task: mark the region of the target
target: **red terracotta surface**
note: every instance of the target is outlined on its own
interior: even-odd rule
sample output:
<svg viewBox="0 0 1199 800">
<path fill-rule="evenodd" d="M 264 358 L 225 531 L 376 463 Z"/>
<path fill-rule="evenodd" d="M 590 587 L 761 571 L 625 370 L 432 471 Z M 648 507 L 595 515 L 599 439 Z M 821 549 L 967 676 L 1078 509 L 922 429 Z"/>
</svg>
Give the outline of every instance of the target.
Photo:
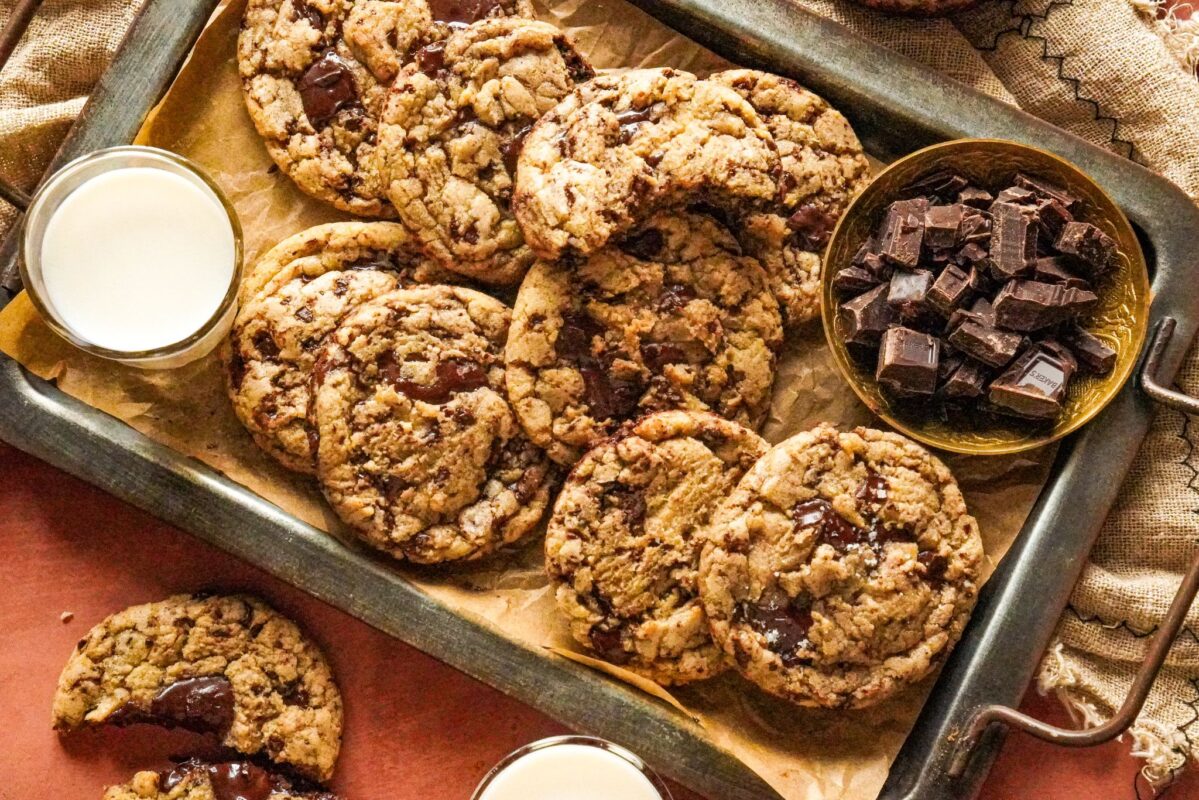
<svg viewBox="0 0 1199 800">
<path fill-rule="evenodd" d="M 164 733 L 147 727 L 91 732 L 59 738 L 49 727 L 49 707 L 57 675 L 75 642 L 98 620 L 121 607 L 182 591 L 203 588 L 255 591 L 297 620 L 326 648 L 345 696 L 347 728 L 334 788 L 351 800 L 398 798 L 465 800 L 489 766 L 518 745 L 565 729 L 537 712 L 225 554 L 45 464 L 0 443 L 0 701 L 5 729 L 0 734 L 0 800 L 97 800 L 104 784 L 123 780 L 140 768 L 162 766 L 170 756 L 195 748 L 203 740 L 183 732 Z M 987 800 L 1134 800 L 1137 765 L 1121 742 L 1084 752 L 1066 752 L 1022 738 L 1011 738 L 981 797 Z M 1062 722 L 1066 716 L 1054 702 L 1030 696 L 1025 706 L 1039 716 Z M 1185 778 L 1171 794 L 1180 798 L 1199 797 L 1199 780 Z M 678 800 L 700 800 L 678 788 Z"/>
</svg>

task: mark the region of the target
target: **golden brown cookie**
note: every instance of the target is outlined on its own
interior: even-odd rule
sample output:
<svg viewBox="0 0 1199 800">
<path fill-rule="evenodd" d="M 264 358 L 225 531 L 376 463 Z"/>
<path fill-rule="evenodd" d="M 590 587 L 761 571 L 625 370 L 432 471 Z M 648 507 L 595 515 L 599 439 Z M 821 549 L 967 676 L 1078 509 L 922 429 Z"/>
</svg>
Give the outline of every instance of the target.
<svg viewBox="0 0 1199 800">
<path fill-rule="evenodd" d="M 704 201 L 736 216 L 775 198 L 779 161 L 773 138 L 762 119 L 735 90 L 675 69 L 643 69 L 599 77 L 578 87 L 534 126 L 525 140 L 518 163 L 513 210 L 528 243 L 540 258 L 551 260 L 567 255 L 586 256 L 600 250 L 609 240 L 627 232 L 663 207 Z"/>
<path fill-rule="evenodd" d="M 546 569 L 556 586 L 556 596 L 576 639 L 604 658 L 669 686 L 718 675 L 727 667 L 727 657 L 712 640 L 698 594 L 698 564 L 702 533 L 719 501 L 729 493 L 748 468 L 769 448 L 765 441 L 750 429 L 707 412 L 665 411 L 643 417 L 587 453 L 573 469 L 555 505 L 546 536 Z"/>
<path fill-rule="evenodd" d="M 535 528 L 548 504 L 554 473 L 543 451 L 528 440 L 517 422 L 504 391 L 502 349 L 509 328 L 510 310 L 497 300 L 473 290 L 447 286 L 400 289 L 363 304 L 345 318 L 330 337 L 314 371 L 314 419 L 319 438 L 317 473 L 323 492 L 338 515 L 369 544 L 398 558 L 427 563 L 478 558 L 517 540 Z"/>
<path fill-rule="evenodd" d="M 898 434 L 862 428 L 847 432 L 825 424 L 776 445 L 752 467 L 713 517 L 700 565 L 700 594 L 714 635 L 742 674 L 768 691 L 802 705 L 858 708 L 875 704 L 929 675 L 945 658 L 961 635 L 976 598 L 983 550 L 976 521 L 968 513 L 959 488 L 947 468 L 923 448 Z"/>
<path fill-rule="evenodd" d="M 525 278 L 517 297 L 513 325 L 506 349 L 507 384 L 511 402 L 528 436 L 561 464 L 570 464 L 627 420 L 651 411 L 678 408 L 706 409 L 755 429 L 768 413 L 778 348 L 782 338 L 778 307 L 760 265 L 741 254 L 734 237 L 710 217 L 679 211 L 661 212 L 633 234 L 574 264 L 538 262 Z"/>
<path fill-rule="evenodd" d="M 53 704 L 53 727 L 66 730 L 101 724 L 154 723 L 216 734 L 223 745 L 248 756 L 263 757 L 319 782 L 331 777 L 340 747 L 342 723 L 342 699 L 322 652 L 291 622 L 257 599 L 245 596 L 177 595 L 161 601 L 131 607 L 106 618 L 81 639 L 60 676 Z"/>
<path fill-rule="evenodd" d="M 241 288 L 241 305 L 222 355 L 226 368 L 226 385 L 235 413 L 258 445 L 288 468 L 305 473 L 314 473 L 315 431 L 309 423 L 311 370 L 324 339 L 347 312 L 366 300 L 411 283 L 423 283 L 452 277 L 423 254 L 423 250 L 401 224 L 381 222 L 341 222 L 317 226 L 290 237 L 266 253 L 247 274 Z"/>
<path fill-rule="evenodd" d="M 589 79 L 593 73 L 562 32 L 548 23 L 512 18 L 483 20 L 457 31 L 433 50 L 417 54 L 416 63 L 403 70 L 390 94 L 380 129 L 379 154 L 388 194 L 401 219 L 446 268 L 494 285 L 518 282 L 534 259 L 511 212 L 515 164 L 524 137 L 534 122 L 573 89 L 576 82 Z"/>
</svg>

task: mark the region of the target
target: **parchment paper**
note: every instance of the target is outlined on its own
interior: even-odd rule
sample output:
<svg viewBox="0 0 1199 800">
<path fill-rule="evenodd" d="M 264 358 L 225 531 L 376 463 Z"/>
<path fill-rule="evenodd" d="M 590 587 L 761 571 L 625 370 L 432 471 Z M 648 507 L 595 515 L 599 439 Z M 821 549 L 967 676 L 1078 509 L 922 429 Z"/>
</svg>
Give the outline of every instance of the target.
<svg viewBox="0 0 1199 800">
<path fill-rule="evenodd" d="M 256 448 L 230 411 L 215 356 L 170 372 L 143 372 L 88 357 L 53 335 L 23 294 L 0 313 L 0 350 L 72 395 L 124 421 L 151 438 L 210 465 L 303 520 L 340 538 L 348 547 L 360 548 L 326 507 L 312 480 L 289 473 Z M 864 713 L 802 710 L 765 695 L 734 675 L 727 675 L 703 684 L 674 690 L 674 697 L 701 723 L 713 741 L 745 762 L 788 799 L 863 800 L 876 797 L 892 762 L 932 682 Z M 243 0 L 228 0 L 217 11 L 169 93 L 144 126 L 137 141 L 182 153 L 205 167 L 228 194 L 242 219 L 247 257 L 252 259 L 276 242 L 308 226 L 344 217 L 338 212 L 306 197 L 275 169 L 244 110 L 233 52 Z M 540 537 L 533 536 L 526 545 L 480 564 L 441 571 L 396 566 L 397 571 L 452 608 L 533 646 L 575 650 L 543 575 Z M 669 65 L 703 73 L 726 65 L 720 58 L 672 32 L 624 0 L 541 0 L 541 15 L 570 30 L 596 68 Z M 817 323 L 788 338 L 765 436 L 774 443 L 823 419 L 847 425 L 872 423 L 872 417 L 837 374 Z M 947 457 L 980 524 L 987 555 L 987 574 L 1010 545 L 1048 474 L 1052 449 L 1025 456 L 979 458 Z"/>
</svg>

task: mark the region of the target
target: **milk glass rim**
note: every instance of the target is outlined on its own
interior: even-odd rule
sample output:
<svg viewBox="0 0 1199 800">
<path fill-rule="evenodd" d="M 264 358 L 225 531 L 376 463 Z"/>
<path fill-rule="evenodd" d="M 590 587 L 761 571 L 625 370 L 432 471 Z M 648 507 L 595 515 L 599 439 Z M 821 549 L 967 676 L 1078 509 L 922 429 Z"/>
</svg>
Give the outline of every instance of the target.
<svg viewBox="0 0 1199 800">
<path fill-rule="evenodd" d="M 224 319 L 237 300 L 243 269 L 243 233 L 236 211 L 218 184 L 197 164 L 188 158 L 160 148 L 138 145 L 120 145 L 94 151 L 74 159 L 57 170 L 36 191 L 24 215 L 20 240 L 19 270 L 23 288 L 49 328 L 76 347 L 90 354 L 112 360 L 133 361 L 167 357 L 184 351 L 210 334 Z M 51 304 L 42 298 L 29 274 L 28 240 L 32 233 L 30 224 L 53 188 L 68 180 L 82 168 L 94 162 L 118 155 L 144 156 L 172 162 L 194 175 L 213 192 L 229 220 L 234 241 L 234 261 L 231 279 L 224 296 L 211 317 L 192 334 L 173 343 L 146 350 L 117 350 L 106 348 L 81 338 L 53 312 Z"/>
<path fill-rule="evenodd" d="M 573 744 L 597 747 L 618 756 L 639 771 L 653 786 L 663 800 L 672 800 L 672 796 L 662 779 L 638 756 L 626 748 L 602 738 L 575 734 L 568 734 L 541 739 L 525 745 L 511 752 L 493 767 L 483 778 L 471 796 L 471 800 L 480 800 L 484 792 L 498 775 L 520 758 L 537 751 L 564 744 Z"/>
</svg>

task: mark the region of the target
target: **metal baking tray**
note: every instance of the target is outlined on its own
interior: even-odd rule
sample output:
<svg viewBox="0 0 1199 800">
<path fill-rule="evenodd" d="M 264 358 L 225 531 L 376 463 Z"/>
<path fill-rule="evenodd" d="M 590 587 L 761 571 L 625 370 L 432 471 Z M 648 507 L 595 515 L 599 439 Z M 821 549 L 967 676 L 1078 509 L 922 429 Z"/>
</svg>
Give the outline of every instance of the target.
<svg viewBox="0 0 1199 800">
<path fill-rule="evenodd" d="M 709 743 L 699 727 L 644 695 L 586 668 L 509 640 L 493 627 L 457 615 L 408 584 L 401 575 L 283 512 L 210 468 L 150 440 L 0 357 L 0 438 L 190 532 L 581 731 L 620 741 L 640 752 L 657 770 L 716 800 L 778 797 L 764 782 L 731 756 Z M 1159 332 L 1158 379 L 1171 384 L 1199 322 L 1199 271 L 1192 245 L 1199 209 L 1175 186 L 1139 166 L 903 58 L 785 0 L 637 0 L 646 11 L 733 61 L 791 75 L 829 99 L 848 116 L 870 153 L 888 160 L 932 142 L 965 136 L 1007 138 L 1042 147 L 1078 164 L 1110 192 L 1135 224 L 1149 258 L 1154 295 L 1151 329 Z M 992 729 L 964 776 L 951 780 L 947 766 L 971 713 L 987 703 L 1017 705 L 1065 606 L 1074 582 L 1150 424 L 1154 405 L 1133 379 L 1098 418 L 1063 444 L 1052 474 L 1022 532 L 985 589 L 970 625 L 939 679 L 883 790 L 885 800 L 944 800 L 974 796 L 1001 738 Z M 145 115 L 166 90 L 217 0 L 149 0 L 56 159 L 56 165 L 94 149 L 131 141 Z M 0 248 L 0 282 L 16 291 L 14 236 Z M 1176 321 L 1172 337 L 1158 325 L 1168 317 Z"/>
</svg>

